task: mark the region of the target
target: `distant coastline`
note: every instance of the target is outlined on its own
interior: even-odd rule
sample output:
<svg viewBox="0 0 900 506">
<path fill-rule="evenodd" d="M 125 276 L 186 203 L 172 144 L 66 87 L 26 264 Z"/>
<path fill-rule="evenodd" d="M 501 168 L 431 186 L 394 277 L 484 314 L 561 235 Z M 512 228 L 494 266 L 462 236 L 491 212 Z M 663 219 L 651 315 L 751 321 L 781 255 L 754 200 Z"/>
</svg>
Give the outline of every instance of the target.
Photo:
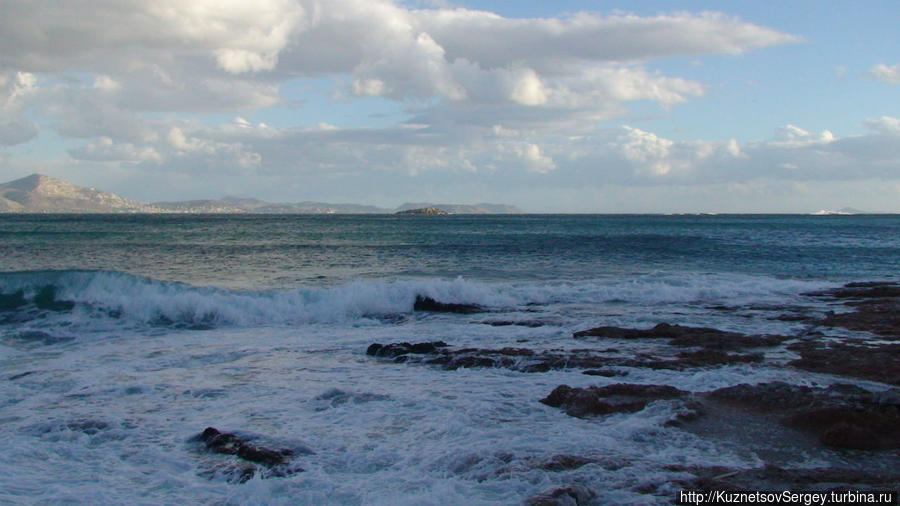
<svg viewBox="0 0 900 506">
<path fill-rule="evenodd" d="M 92 188 L 81 187 L 62 180 L 39 174 L 34 174 L 0 185 L 0 213 L 69 214 L 168 214 L 391 214 L 426 208 L 433 208 L 447 214 L 523 214 L 522 210 L 512 205 L 487 203 L 469 204 L 437 204 L 425 202 L 407 202 L 395 208 L 390 208 L 348 203 L 330 203 L 307 201 L 295 203 L 273 203 L 257 199 L 228 196 L 218 199 L 211 199 L 147 203 L 127 199 L 115 194 Z"/>
</svg>

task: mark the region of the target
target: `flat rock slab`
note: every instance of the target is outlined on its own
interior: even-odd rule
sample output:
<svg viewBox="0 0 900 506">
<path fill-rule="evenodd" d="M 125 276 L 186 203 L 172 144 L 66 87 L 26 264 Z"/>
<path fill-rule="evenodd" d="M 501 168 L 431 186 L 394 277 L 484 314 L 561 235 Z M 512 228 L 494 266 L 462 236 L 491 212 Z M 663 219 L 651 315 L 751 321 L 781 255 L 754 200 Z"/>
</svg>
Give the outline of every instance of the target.
<svg viewBox="0 0 900 506">
<path fill-rule="evenodd" d="M 640 329 L 604 326 L 576 332 L 572 336 L 576 338 L 585 338 L 589 337 L 623 339 L 668 339 L 668 344 L 675 346 L 690 347 L 699 347 L 723 350 L 735 350 L 746 348 L 775 346 L 790 338 L 786 336 L 774 335 L 750 335 L 711 328 L 676 325 L 665 323 L 661 323 L 649 329 Z"/>
<path fill-rule="evenodd" d="M 814 297 L 840 301 L 845 305 L 853 308 L 853 311 L 842 313 L 831 313 L 818 322 L 825 326 L 872 332 L 885 338 L 900 340 L 900 283 L 888 281 L 877 281 L 873 282 L 851 283 L 839 288 L 805 294 Z"/>
<path fill-rule="evenodd" d="M 388 358 L 397 363 L 409 362 L 437 366 L 448 370 L 479 367 L 499 367 L 528 373 L 574 368 L 597 370 L 613 366 L 679 370 L 693 367 L 726 365 L 763 361 L 763 355 L 758 353 L 740 354 L 705 348 L 699 350 L 679 352 L 672 358 L 662 358 L 650 355 L 639 355 L 627 357 L 608 355 L 609 350 L 595 350 L 587 349 L 538 351 L 526 348 L 507 347 L 496 349 L 472 348 L 454 348 L 442 341 L 414 343 L 407 342 L 386 344 L 375 343 L 366 348 L 367 355 L 382 358 Z"/>
<path fill-rule="evenodd" d="M 697 490 L 726 490 L 730 491 L 747 490 L 827 490 L 840 489 L 861 490 L 896 489 L 900 481 L 900 473 L 875 473 L 835 467 L 805 468 L 786 468 L 770 465 L 758 468 L 740 469 L 721 467 L 694 467 L 668 466 L 667 471 L 686 472 L 696 476 L 692 479 L 678 480 L 675 484 L 686 489 Z"/>
<path fill-rule="evenodd" d="M 788 349 L 800 355 L 801 358 L 790 361 L 788 365 L 804 370 L 853 377 L 896 385 L 900 385 L 900 343 L 874 343 L 870 341 L 842 342 L 815 340 L 804 340 L 789 345 Z"/>
<path fill-rule="evenodd" d="M 822 444 L 833 447 L 864 450 L 900 449 L 900 388 L 876 393 L 851 385 L 842 384 L 832 385 L 827 388 L 798 386 L 780 382 L 772 382 L 756 385 L 742 384 L 713 391 L 702 395 L 704 399 L 736 408 L 773 416 L 781 424 L 815 434 Z"/>
</svg>

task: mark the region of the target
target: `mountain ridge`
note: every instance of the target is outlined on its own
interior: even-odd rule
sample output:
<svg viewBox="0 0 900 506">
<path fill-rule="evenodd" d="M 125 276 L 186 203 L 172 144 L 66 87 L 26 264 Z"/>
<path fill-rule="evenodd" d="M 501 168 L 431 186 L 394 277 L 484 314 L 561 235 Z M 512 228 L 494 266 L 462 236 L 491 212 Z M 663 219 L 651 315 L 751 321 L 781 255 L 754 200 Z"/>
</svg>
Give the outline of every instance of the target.
<svg viewBox="0 0 900 506">
<path fill-rule="evenodd" d="M 200 199 L 181 201 L 169 201 L 148 203 L 127 199 L 115 194 L 92 188 L 78 186 L 63 180 L 36 173 L 0 185 L 0 213 L 77 213 L 132 213 L 221 214 L 387 214 L 417 208 L 434 207 L 451 214 L 520 214 L 521 210 L 512 205 L 483 203 L 473 205 L 455 204 L 407 203 L 392 209 L 360 204 L 342 203 L 338 204 L 310 201 L 291 203 L 274 203 L 254 198 L 225 196 L 220 199 Z"/>
</svg>

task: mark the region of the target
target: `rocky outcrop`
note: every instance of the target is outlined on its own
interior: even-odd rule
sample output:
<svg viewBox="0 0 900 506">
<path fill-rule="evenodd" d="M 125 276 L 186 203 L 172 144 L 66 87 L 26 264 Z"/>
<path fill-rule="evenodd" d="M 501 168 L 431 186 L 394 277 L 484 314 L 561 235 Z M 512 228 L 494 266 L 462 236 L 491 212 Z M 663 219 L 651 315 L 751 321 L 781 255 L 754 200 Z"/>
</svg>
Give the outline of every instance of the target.
<svg viewBox="0 0 900 506">
<path fill-rule="evenodd" d="M 702 396 L 706 400 L 758 414 L 774 416 L 779 422 L 791 427 L 812 433 L 817 436 L 822 444 L 834 447 L 864 450 L 875 450 L 900 448 L 900 393 L 900 389 L 894 389 L 886 392 L 874 393 L 852 385 L 840 384 L 822 388 L 816 388 L 793 385 L 781 382 L 773 382 L 756 385 L 742 384 L 712 391 Z"/>
<path fill-rule="evenodd" d="M 736 332 L 724 331 L 712 328 L 683 326 L 664 323 L 660 323 L 650 329 L 639 329 L 615 327 L 601 327 L 575 332 L 572 337 L 579 338 L 649 339 L 668 339 L 667 344 L 685 347 L 700 347 L 721 350 L 736 350 L 746 348 L 775 346 L 790 338 L 785 336 L 775 335 L 747 335 Z"/>
<path fill-rule="evenodd" d="M 633 356 L 609 356 L 610 350 L 575 349 L 566 351 L 558 350 L 534 350 L 527 348 L 506 347 L 497 349 L 471 348 L 454 348 L 442 341 L 413 344 L 409 343 L 371 344 L 366 351 L 367 355 L 391 359 L 395 362 L 421 363 L 451 370 L 476 367 L 497 367 L 532 373 L 563 369 L 601 370 L 610 367 L 643 367 L 655 369 L 682 369 L 694 367 L 726 365 L 762 361 L 763 356 L 757 353 L 743 354 L 705 349 L 679 352 L 672 358 L 661 358 L 656 356 L 641 354 Z"/>
<path fill-rule="evenodd" d="M 206 450 L 214 453 L 234 456 L 241 460 L 233 461 L 215 462 L 200 474 L 210 478 L 221 477 L 230 482 L 242 483 L 252 478 L 258 474 L 263 478 L 288 476 L 303 471 L 300 467 L 291 465 L 290 460 L 296 453 L 294 449 L 274 449 L 254 443 L 248 439 L 232 433 L 224 433 L 213 427 L 208 427 L 200 434 L 191 439 L 203 443 Z"/>
<path fill-rule="evenodd" d="M 463 314 L 470 314 L 483 312 L 486 310 L 480 306 L 473 304 L 447 303 L 440 302 L 430 297 L 417 295 L 413 307 L 414 311 L 441 312 Z"/>
<path fill-rule="evenodd" d="M 540 402 L 549 406 L 563 409 L 568 415 L 580 418 L 624 412 L 635 412 L 644 409 L 648 403 L 659 400 L 665 400 L 686 397 L 690 393 L 665 385 L 625 384 L 621 383 L 599 387 L 575 388 L 564 385 L 559 386 Z"/>
<path fill-rule="evenodd" d="M 698 467 L 668 466 L 666 470 L 693 474 L 693 478 L 678 480 L 673 483 L 680 488 L 691 490 L 725 490 L 729 491 L 748 490 L 867 490 L 896 488 L 896 484 L 900 482 L 900 473 L 863 472 L 852 469 L 832 467 L 808 468 L 786 468 L 770 465 L 757 468 L 745 469 L 736 469 L 724 467 Z"/>
<path fill-rule="evenodd" d="M 849 312 L 828 314 L 820 323 L 828 327 L 841 327 L 853 330 L 859 330 L 871 332 L 877 334 L 883 338 L 900 340 L 900 284 L 893 282 L 876 282 L 850 283 L 840 288 L 809 294 L 818 297 L 842 301 L 844 305 L 854 309 Z"/>
<path fill-rule="evenodd" d="M 896 385 L 900 385 L 900 343 L 872 343 L 861 340 L 845 342 L 807 339 L 787 346 L 789 350 L 799 354 L 801 358 L 790 361 L 788 365 L 805 370 L 858 378 Z"/>
</svg>

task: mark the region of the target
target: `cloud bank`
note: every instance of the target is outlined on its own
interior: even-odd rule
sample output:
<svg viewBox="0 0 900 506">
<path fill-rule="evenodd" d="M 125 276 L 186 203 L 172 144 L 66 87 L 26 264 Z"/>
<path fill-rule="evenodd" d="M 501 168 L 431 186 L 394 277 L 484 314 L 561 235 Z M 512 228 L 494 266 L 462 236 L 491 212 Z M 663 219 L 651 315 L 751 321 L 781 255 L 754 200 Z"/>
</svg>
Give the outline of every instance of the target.
<svg viewBox="0 0 900 506">
<path fill-rule="evenodd" d="M 675 57 L 741 53 L 803 40 L 799 37 L 718 13 L 677 13 L 644 17 L 628 14 L 579 13 L 563 17 L 516 19 L 464 8 L 413 9 L 389 0 L 260 0 L 251 4 L 236 0 L 105 0 L 58 2 L 6 0 L 0 10 L 0 146 L 27 144 L 45 130 L 67 140 L 69 162 L 86 170 L 127 172 L 137 180 L 217 176 L 256 182 L 245 187 L 265 188 L 266 178 L 283 188 L 283 180 L 301 177 L 321 192 L 359 182 L 358 200 L 373 183 L 402 191 L 455 181 L 458 187 L 530 188 L 537 184 L 567 188 L 600 188 L 606 185 L 655 186 L 740 183 L 761 178 L 832 181 L 889 176 L 900 158 L 897 119 L 889 116 L 865 120 L 866 135 L 838 138 L 829 131 L 814 133 L 789 124 L 777 129 L 768 140 L 750 141 L 669 140 L 630 120 L 631 103 L 649 103 L 664 111 L 708 94 L 708 84 L 651 69 L 650 62 Z M 334 95 L 350 101 L 378 100 L 397 105 L 403 116 L 390 126 L 335 127 L 324 118 L 306 116 L 291 89 L 312 79 L 334 83 Z M 273 126 L 244 119 L 260 111 L 295 111 L 296 119 Z M 876 79 L 897 82 L 897 68 L 880 65 L 869 72 Z"/>
</svg>

